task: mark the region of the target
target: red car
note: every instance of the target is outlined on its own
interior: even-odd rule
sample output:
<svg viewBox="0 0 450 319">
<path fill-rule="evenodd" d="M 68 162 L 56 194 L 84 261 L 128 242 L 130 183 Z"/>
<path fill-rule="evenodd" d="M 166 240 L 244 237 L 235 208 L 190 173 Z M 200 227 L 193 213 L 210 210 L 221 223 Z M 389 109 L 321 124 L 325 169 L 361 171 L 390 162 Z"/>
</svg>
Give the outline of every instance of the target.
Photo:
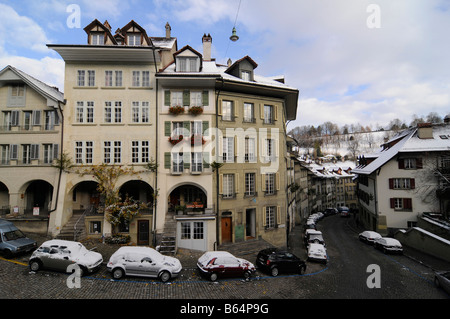
<svg viewBox="0 0 450 319">
<path fill-rule="evenodd" d="M 244 259 L 238 258 L 228 252 L 224 251 L 212 251 L 204 253 L 198 260 L 197 266 L 203 276 L 208 277 L 211 281 L 215 281 L 219 277 L 240 277 L 249 278 L 253 273 L 256 269 L 254 265 L 248 261 Z"/>
</svg>

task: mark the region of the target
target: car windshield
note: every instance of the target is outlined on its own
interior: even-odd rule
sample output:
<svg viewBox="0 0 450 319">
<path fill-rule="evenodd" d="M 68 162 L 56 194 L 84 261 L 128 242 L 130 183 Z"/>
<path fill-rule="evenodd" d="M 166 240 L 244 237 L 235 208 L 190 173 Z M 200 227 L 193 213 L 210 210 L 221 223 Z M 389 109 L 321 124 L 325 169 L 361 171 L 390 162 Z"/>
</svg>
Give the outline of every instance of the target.
<svg viewBox="0 0 450 319">
<path fill-rule="evenodd" d="M 5 236 L 6 241 L 16 240 L 17 239 L 24 238 L 26 237 L 21 231 L 17 229 L 17 230 L 12 231 L 4 233 L 4 238 Z"/>
</svg>

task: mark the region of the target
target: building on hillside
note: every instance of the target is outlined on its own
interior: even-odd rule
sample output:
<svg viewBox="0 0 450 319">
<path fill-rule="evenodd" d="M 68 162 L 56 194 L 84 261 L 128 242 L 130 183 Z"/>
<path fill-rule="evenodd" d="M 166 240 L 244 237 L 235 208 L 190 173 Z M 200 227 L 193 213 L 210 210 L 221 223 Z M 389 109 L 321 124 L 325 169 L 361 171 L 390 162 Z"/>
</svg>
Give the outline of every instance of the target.
<svg viewBox="0 0 450 319">
<path fill-rule="evenodd" d="M 354 176 L 352 168 L 355 165 L 351 162 L 322 162 L 318 164 L 314 162 L 308 162 L 302 161 L 301 165 L 307 172 L 308 196 L 307 205 L 309 213 L 323 211 L 327 208 L 338 208 L 342 206 L 348 207 L 352 209 L 356 209 L 357 198 L 356 193 L 356 185 L 354 181 Z M 303 204 L 301 209 L 307 209 Z"/>
<path fill-rule="evenodd" d="M 360 157 L 359 164 L 352 172 L 357 175 L 360 221 L 369 229 L 378 231 L 384 234 L 390 234 L 396 230 L 415 226 L 420 215 L 424 213 L 436 213 L 448 219 L 450 210 L 450 124 L 447 116 L 445 124 L 431 124 L 423 123 L 415 127 L 403 131 L 385 143 L 377 153 Z"/>
<path fill-rule="evenodd" d="M 60 171 L 53 166 L 61 154 L 62 134 L 62 113 L 65 107 L 65 101 L 62 92 L 13 67 L 9 65 L 0 71 L 0 120 L 2 124 L 0 128 L 0 215 L 3 217 L 11 215 L 26 218 L 38 218 L 46 220 L 49 214 L 56 209 L 57 190 L 60 185 Z"/>
</svg>

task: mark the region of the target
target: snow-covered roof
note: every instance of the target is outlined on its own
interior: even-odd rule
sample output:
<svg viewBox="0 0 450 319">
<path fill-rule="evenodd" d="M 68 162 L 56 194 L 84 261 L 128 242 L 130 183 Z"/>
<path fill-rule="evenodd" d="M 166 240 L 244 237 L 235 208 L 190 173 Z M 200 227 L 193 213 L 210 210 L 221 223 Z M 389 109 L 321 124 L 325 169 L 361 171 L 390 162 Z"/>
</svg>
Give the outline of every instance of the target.
<svg viewBox="0 0 450 319">
<path fill-rule="evenodd" d="M 419 138 L 419 132 L 420 128 L 411 128 L 403 131 L 384 144 L 380 150 L 371 156 L 371 158 L 375 158 L 366 165 L 357 166 L 352 172 L 356 174 L 371 174 L 389 161 L 399 153 L 429 152 L 432 151 L 450 151 L 450 124 L 435 124 L 430 127 L 432 130 L 432 138 Z"/>
</svg>

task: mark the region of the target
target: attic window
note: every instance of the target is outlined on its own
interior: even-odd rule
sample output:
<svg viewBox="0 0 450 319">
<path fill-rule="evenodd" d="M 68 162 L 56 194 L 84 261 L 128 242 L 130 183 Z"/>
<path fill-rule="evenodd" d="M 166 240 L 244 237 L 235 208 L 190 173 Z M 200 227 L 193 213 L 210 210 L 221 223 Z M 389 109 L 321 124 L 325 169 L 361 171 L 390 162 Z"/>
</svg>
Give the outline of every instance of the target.
<svg viewBox="0 0 450 319">
<path fill-rule="evenodd" d="M 128 34 L 128 45 L 131 46 L 140 46 L 141 44 L 141 34 L 139 33 L 130 33 L 132 34 Z"/>
<path fill-rule="evenodd" d="M 243 71 L 242 70 L 241 75 L 242 80 L 249 81 L 251 81 L 251 72 L 249 71 Z"/>
<path fill-rule="evenodd" d="M 177 71 L 182 72 L 198 72 L 199 70 L 199 58 L 193 57 L 188 57 L 190 58 L 184 57 L 178 57 L 177 59 L 177 63 L 176 67 Z"/>
<path fill-rule="evenodd" d="M 92 45 L 104 45 L 104 35 L 105 34 L 96 32 L 97 33 L 92 33 L 91 36 L 92 37 L 91 42 Z"/>
</svg>

